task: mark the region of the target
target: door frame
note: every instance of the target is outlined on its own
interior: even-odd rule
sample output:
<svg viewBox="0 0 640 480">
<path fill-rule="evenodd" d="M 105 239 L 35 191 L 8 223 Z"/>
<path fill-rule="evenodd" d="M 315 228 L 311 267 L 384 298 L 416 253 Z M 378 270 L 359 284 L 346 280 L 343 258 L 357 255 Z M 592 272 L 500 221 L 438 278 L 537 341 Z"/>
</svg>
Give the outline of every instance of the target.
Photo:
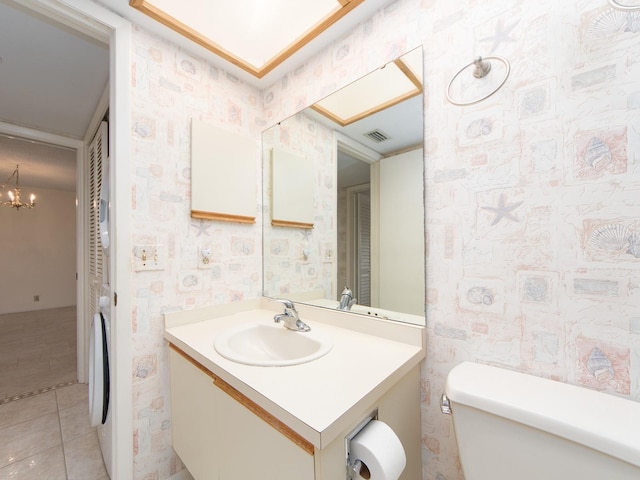
<svg viewBox="0 0 640 480">
<path fill-rule="evenodd" d="M 85 143 L 81 140 L 71 138 L 5 122 L 0 122 L 0 133 L 54 146 L 74 150 L 76 159 L 76 183 L 75 187 L 76 203 L 75 219 L 76 223 L 76 320 L 77 330 L 77 380 L 85 384 L 87 379 L 88 342 L 84 340 L 84 335 L 88 335 L 88 330 L 83 324 L 82 319 L 86 316 L 85 308 L 86 304 L 84 290 L 84 257 L 86 249 L 82 234 L 85 227 L 83 190 L 84 186 L 83 178 L 85 155 Z M 83 353 L 86 347 L 87 352 Z"/>
<path fill-rule="evenodd" d="M 379 232 L 379 227 L 375 218 L 377 218 L 379 209 L 379 199 L 378 195 L 379 189 L 379 162 L 384 156 L 355 141 L 339 132 L 335 132 L 335 138 L 336 160 L 338 155 L 338 151 L 342 151 L 354 158 L 370 164 L 369 188 L 370 192 L 371 224 L 370 241 L 371 269 L 370 274 L 371 290 L 370 294 L 371 306 L 378 305 L 379 297 L 376 285 L 379 273 L 378 262 L 373 261 L 379 254 L 379 244 L 378 240 Z M 350 271 L 352 260 L 350 256 L 353 252 L 347 254 L 347 280 L 354 273 Z M 348 253 L 351 246 L 352 238 L 347 230 Z"/>
<path fill-rule="evenodd" d="M 133 428 L 132 363 L 131 286 L 129 262 L 131 247 L 131 219 L 130 209 L 131 175 L 129 167 L 129 159 L 131 152 L 131 121 L 130 117 L 132 28 L 130 22 L 101 6 L 85 0 L 12 0 L 17 3 L 109 45 L 110 54 L 109 77 L 109 148 L 110 166 L 109 185 L 110 193 L 110 232 L 111 246 L 109 260 L 112 287 L 111 310 L 111 361 L 110 370 L 111 380 L 112 450 L 113 456 L 111 469 L 113 480 L 133 478 Z M 86 284 L 86 278 L 79 279 L 78 283 Z M 85 331 L 79 332 L 79 336 L 85 337 Z M 81 267 L 79 274 L 84 268 L 84 258 Z M 84 163 L 84 144 L 82 150 Z"/>
</svg>

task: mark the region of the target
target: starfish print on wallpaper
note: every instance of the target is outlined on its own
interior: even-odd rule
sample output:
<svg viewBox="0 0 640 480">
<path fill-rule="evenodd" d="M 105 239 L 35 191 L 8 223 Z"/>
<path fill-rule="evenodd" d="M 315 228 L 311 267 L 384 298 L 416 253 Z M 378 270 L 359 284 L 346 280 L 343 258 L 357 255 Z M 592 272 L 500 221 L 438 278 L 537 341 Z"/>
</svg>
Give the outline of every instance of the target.
<svg viewBox="0 0 640 480">
<path fill-rule="evenodd" d="M 212 223 L 208 222 L 203 221 L 205 220 L 201 220 L 198 222 L 193 222 L 192 220 L 191 225 L 196 228 L 197 228 L 197 231 L 196 236 L 200 236 L 200 235 L 208 233 L 208 230 Z"/>
<path fill-rule="evenodd" d="M 498 206 L 496 207 L 481 207 L 481 209 L 490 211 L 495 213 L 495 216 L 490 226 L 494 226 L 498 223 L 504 218 L 517 222 L 519 221 L 511 212 L 518 207 L 523 204 L 522 200 L 511 205 L 505 205 L 504 194 L 500 194 Z"/>
<path fill-rule="evenodd" d="M 504 19 L 500 19 L 496 26 L 495 31 L 493 36 L 486 37 L 479 40 L 481 42 L 492 42 L 491 48 L 489 51 L 490 54 L 495 52 L 502 42 L 515 42 L 515 39 L 510 36 L 511 32 L 516 26 L 519 22 L 519 20 L 509 26 L 505 26 L 505 22 Z"/>
</svg>

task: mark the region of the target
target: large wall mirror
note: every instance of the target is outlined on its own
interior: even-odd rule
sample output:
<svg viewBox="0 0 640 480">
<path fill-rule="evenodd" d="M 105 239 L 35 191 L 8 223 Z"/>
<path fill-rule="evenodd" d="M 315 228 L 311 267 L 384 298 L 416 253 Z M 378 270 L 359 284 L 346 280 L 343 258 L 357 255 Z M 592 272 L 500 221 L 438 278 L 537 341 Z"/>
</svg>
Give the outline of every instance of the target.
<svg viewBox="0 0 640 480">
<path fill-rule="evenodd" d="M 263 294 L 268 297 L 283 298 L 329 308 L 341 308 L 351 312 L 424 325 L 425 294 L 423 108 L 423 50 L 419 48 L 409 52 L 267 130 L 263 134 L 264 231 L 263 238 Z M 281 222 L 282 205 L 296 206 L 312 204 L 310 219 L 300 223 Z M 352 299 L 345 308 L 345 287 L 352 291 Z M 291 161 L 299 162 L 296 168 L 287 167 Z"/>
</svg>

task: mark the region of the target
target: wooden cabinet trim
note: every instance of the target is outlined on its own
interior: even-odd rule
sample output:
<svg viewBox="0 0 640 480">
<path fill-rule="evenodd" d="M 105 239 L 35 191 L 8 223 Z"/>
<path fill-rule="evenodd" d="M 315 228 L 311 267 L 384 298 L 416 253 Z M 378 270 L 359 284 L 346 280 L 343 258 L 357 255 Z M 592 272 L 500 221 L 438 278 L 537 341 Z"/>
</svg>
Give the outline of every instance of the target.
<svg viewBox="0 0 640 480">
<path fill-rule="evenodd" d="M 194 218 L 209 220 L 214 220 L 231 222 L 242 223 L 248 223 L 252 224 L 256 221 L 255 217 L 244 216 L 228 214 L 211 212 L 207 212 L 196 210 L 191 210 L 191 217 Z"/>
<path fill-rule="evenodd" d="M 170 344 L 170 348 L 179 354 L 197 368 L 208 376 L 212 378 L 213 384 L 219 388 L 283 435 L 310 455 L 314 455 L 315 451 L 315 446 L 285 424 L 223 380 L 214 374 L 190 356 L 173 344 Z"/>
<path fill-rule="evenodd" d="M 312 223 L 298 222 L 282 220 L 272 220 L 272 226 L 283 227 L 288 227 L 308 229 L 314 229 L 314 224 Z"/>
</svg>

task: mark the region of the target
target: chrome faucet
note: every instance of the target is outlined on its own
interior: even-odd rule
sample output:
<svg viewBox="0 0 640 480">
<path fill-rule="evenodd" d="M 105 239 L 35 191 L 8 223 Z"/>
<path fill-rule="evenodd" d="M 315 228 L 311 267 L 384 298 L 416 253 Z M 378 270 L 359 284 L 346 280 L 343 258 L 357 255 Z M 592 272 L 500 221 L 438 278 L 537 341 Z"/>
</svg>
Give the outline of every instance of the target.
<svg viewBox="0 0 640 480">
<path fill-rule="evenodd" d="M 353 297 L 352 291 L 349 287 L 345 287 L 341 294 L 340 302 L 337 308 L 340 310 L 344 310 L 349 311 L 356 301 Z"/>
<path fill-rule="evenodd" d="M 308 332 L 311 328 L 299 318 L 299 315 L 294 305 L 290 300 L 282 299 L 274 299 L 284 305 L 284 313 L 274 315 L 274 322 L 279 323 L 280 321 L 284 321 L 284 326 L 291 330 L 302 332 Z"/>
</svg>

